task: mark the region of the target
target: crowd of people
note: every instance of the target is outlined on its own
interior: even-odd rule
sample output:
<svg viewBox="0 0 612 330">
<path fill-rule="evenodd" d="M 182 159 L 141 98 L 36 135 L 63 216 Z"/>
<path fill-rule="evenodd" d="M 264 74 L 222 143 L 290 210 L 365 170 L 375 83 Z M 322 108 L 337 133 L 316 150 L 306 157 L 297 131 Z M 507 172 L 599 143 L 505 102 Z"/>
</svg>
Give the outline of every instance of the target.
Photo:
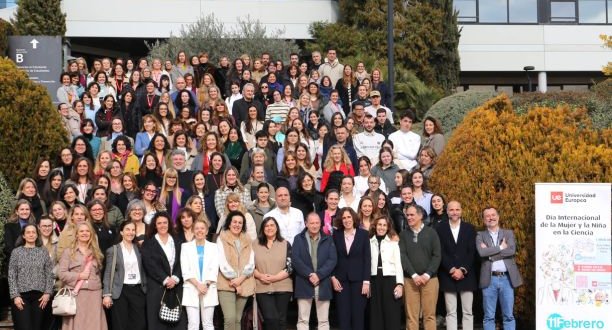
<svg viewBox="0 0 612 330">
<path fill-rule="evenodd" d="M 416 118 L 412 109 L 394 109 L 380 69 L 366 70 L 365 63 L 341 64 L 334 49 L 327 49 L 325 56 L 315 51 L 307 61 L 292 53 L 288 63 L 264 53 L 255 58 L 245 54 L 231 62 L 223 55 L 216 66 L 205 52 L 190 57 L 181 50 L 174 59 L 95 59 L 90 68 L 84 58 L 69 60 L 57 91 L 58 109 L 71 144 L 58 151 L 58 160 L 39 159 L 30 178 L 24 178 L 18 188 L 14 212 L 5 227 L 4 245 L 15 329 L 214 329 L 215 310 L 222 312 L 224 329 L 240 329 L 242 316 L 250 298 L 254 296 L 266 329 L 286 329 L 288 302 L 296 299 L 298 311 L 297 329 L 307 330 L 314 302 L 319 329 L 329 329 L 330 300 L 334 299 L 340 330 L 400 329 L 402 305 L 405 309 L 407 329 L 417 330 L 421 319 L 426 329 L 436 329 L 436 313 L 446 315 L 447 329 L 457 329 L 457 296 L 462 301 L 463 329 L 472 329 L 472 293 L 482 286 L 484 295 L 485 329 L 495 329 L 495 306 L 500 299 L 505 329 L 513 329 L 513 288 L 522 283 L 513 258 L 515 247 L 512 231 L 500 230 L 497 209 L 488 206 L 481 214 L 487 230 L 478 233 L 461 216 L 461 204 L 432 191 L 427 182 L 446 143 L 438 119 L 426 116 L 422 135 L 411 131 Z M 76 291 L 77 314 L 60 317 L 52 315 L 53 294 L 62 287 Z M 180 310 L 178 320 L 170 320 L 159 311 Z M 483 262 L 480 275 L 475 274 L 480 257 Z M 447 312 L 435 311 L 439 300 Z"/>
</svg>

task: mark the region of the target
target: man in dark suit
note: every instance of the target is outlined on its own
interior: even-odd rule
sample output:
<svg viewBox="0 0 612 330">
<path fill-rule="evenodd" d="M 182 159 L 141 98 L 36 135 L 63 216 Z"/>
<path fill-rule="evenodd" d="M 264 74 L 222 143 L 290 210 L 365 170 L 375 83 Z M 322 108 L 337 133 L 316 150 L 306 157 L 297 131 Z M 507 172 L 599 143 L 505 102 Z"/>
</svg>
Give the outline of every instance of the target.
<svg viewBox="0 0 612 330">
<path fill-rule="evenodd" d="M 457 330 L 457 295 L 461 297 L 462 317 L 462 329 L 467 330 L 473 330 L 473 315 L 472 311 L 473 293 L 477 288 L 477 278 L 474 272 L 475 266 L 475 243 L 476 231 L 472 225 L 463 221 L 461 204 L 457 201 L 450 201 L 447 205 L 447 211 L 449 218 L 448 222 L 440 223 L 436 228 L 440 240 L 442 257 L 438 275 L 441 290 L 444 294 L 446 306 L 446 320 L 447 330 Z"/>
<path fill-rule="evenodd" d="M 481 258 L 480 287 L 483 293 L 484 325 L 484 330 L 495 330 L 495 316 L 496 306 L 499 299 L 503 316 L 503 330 L 515 330 L 515 320 L 513 316 L 514 289 L 522 284 L 522 279 L 514 258 L 516 251 L 516 244 L 512 230 L 501 229 L 499 225 L 499 215 L 495 207 L 485 207 L 482 212 L 482 217 L 487 230 L 478 232 L 476 239 L 476 248 Z"/>
</svg>

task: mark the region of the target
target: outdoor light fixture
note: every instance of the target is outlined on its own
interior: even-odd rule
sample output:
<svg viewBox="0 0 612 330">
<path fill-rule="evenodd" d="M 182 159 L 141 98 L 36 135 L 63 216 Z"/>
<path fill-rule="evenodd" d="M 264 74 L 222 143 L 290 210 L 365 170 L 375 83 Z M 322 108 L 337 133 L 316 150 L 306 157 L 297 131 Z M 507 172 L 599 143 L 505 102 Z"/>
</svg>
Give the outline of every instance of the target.
<svg viewBox="0 0 612 330">
<path fill-rule="evenodd" d="M 533 66 L 525 66 L 523 69 L 526 73 L 527 78 L 528 82 L 528 91 L 531 92 L 532 90 L 532 82 L 529 73 L 529 71 L 532 71 L 536 68 Z"/>
</svg>

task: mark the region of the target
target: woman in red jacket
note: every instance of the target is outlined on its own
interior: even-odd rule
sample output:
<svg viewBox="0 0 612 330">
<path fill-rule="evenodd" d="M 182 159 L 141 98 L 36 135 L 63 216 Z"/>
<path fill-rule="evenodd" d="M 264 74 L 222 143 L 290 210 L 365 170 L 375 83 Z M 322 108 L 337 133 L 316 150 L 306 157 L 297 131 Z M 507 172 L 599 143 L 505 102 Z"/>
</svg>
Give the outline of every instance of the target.
<svg viewBox="0 0 612 330">
<path fill-rule="evenodd" d="M 321 186 L 321 191 L 325 191 L 329 181 L 330 175 L 334 172 L 341 172 L 342 174 L 340 178 L 347 175 L 355 176 L 355 174 L 350 159 L 345 151 L 341 145 L 335 145 L 330 148 L 323 166 Z M 338 189 L 340 181 L 338 181 L 337 186 L 329 188 L 332 188 Z"/>
</svg>

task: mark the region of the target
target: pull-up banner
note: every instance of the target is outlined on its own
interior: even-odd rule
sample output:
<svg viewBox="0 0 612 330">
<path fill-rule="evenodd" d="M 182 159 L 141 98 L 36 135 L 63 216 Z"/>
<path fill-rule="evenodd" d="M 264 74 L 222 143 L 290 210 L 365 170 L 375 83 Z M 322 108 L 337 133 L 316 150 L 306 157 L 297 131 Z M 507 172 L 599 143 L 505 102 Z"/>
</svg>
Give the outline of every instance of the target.
<svg viewBox="0 0 612 330">
<path fill-rule="evenodd" d="M 610 300 L 612 292 L 611 211 L 611 183 L 539 183 L 535 185 L 536 220 L 536 328 L 553 330 L 570 329 L 612 329 L 612 317 Z"/>
</svg>

